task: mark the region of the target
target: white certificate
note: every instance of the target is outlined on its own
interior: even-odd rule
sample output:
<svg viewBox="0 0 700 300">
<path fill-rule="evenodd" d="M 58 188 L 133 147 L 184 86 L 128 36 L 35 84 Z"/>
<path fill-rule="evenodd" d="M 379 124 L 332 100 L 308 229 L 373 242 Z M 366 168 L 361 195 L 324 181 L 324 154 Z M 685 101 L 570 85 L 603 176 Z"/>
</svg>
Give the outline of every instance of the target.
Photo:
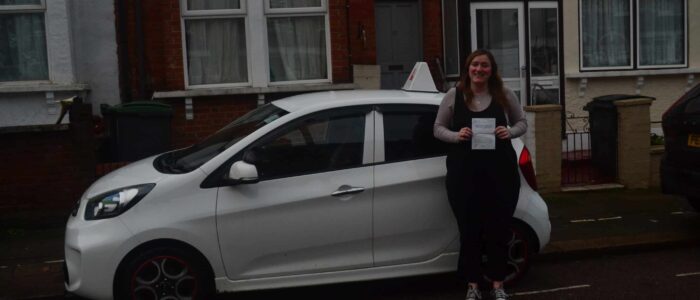
<svg viewBox="0 0 700 300">
<path fill-rule="evenodd" d="M 472 130 L 471 149 L 476 150 L 494 150 L 496 141 L 495 136 L 495 128 L 496 122 L 495 118 L 472 118 Z"/>
</svg>

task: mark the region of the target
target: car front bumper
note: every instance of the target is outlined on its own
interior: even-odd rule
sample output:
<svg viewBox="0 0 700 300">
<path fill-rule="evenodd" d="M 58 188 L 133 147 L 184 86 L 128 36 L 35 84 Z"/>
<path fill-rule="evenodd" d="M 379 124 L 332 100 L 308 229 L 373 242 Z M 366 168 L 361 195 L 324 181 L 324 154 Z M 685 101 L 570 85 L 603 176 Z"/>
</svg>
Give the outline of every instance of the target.
<svg viewBox="0 0 700 300">
<path fill-rule="evenodd" d="M 70 217 L 66 228 L 64 249 L 65 253 L 65 288 L 68 293 L 92 299 L 111 299 L 113 286 L 114 275 L 122 256 L 118 248 L 132 235 L 119 218 L 90 221 L 85 221 L 78 217 Z"/>
</svg>

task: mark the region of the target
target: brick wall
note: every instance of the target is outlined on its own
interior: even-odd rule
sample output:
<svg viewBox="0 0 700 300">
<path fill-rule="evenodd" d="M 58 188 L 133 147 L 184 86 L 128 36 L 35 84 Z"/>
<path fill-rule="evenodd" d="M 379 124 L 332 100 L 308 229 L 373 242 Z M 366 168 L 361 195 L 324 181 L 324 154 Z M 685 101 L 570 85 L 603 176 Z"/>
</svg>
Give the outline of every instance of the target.
<svg viewBox="0 0 700 300">
<path fill-rule="evenodd" d="M 660 167 L 661 159 L 665 151 L 665 147 L 662 145 L 655 145 L 651 146 L 650 155 L 650 172 L 649 170 L 650 178 L 650 184 L 649 182 L 650 187 L 661 187 L 660 178 Z"/>
<path fill-rule="evenodd" d="M 127 16 L 117 16 L 127 20 L 127 45 L 120 44 L 119 47 L 126 47 L 129 61 L 128 71 L 130 80 L 127 86 L 134 100 L 149 99 L 154 90 L 184 90 L 183 60 L 179 0 L 149 0 L 141 2 L 142 26 L 142 34 L 144 38 L 144 56 L 140 57 L 138 51 L 138 30 L 135 15 L 137 2 L 127 0 Z M 141 84 L 139 74 L 139 63 L 144 63 L 146 78 L 144 95 L 139 95 L 139 88 Z"/>
<path fill-rule="evenodd" d="M 66 215 L 95 177 L 95 158 L 92 140 L 91 109 L 89 105 L 85 105 L 71 111 L 71 123 L 69 127 L 65 125 L 51 125 L 16 128 L 1 128 L 0 133 L 0 157 L 4 158 L 0 166 L 0 213 L 11 213 L 29 209 L 38 211 L 65 210 Z M 75 117 L 80 116 L 80 121 Z"/>
<path fill-rule="evenodd" d="M 618 112 L 618 139 L 617 143 L 618 151 L 618 179 L 620 183 L 631 189 L 644 188 L 648 188 L 650 184 L 650 140 L 649 136 L 650 128 L 650 116 L 649 111 L 652 100 L 648 99 L 633 99 L 629 100 L 619 100 L 614 102 Z"/>
<path fill-rule="evenodd" d="M 171 139 L 173 148 L 179 148 L 187 146 L 199 141 L 231 122 L 236 118 L 243 115 L 257 106 L 257 99 L 255 95 L 236 95 L 238 96 L 220 97 L 202 97 L 193 99 L 193 120 L 186 120 L 185 115 L 185 102 L 181 99 L 168 100 L 167 103 L 173 106 L 172 134 Z"/>
<path fill-rule="evenodd" d="M 444 60 L 443 55 L 442 16 L 441 0 L 424 0 L 422 8 L 423 24 L 423 51 L 424 61 L 428 63 L 433 78 L 436 82 L 436 86 L 440 86 L 442 83 L 437 81 L 440 77 L 438 67 L 435 61 L 436 58 L 440 58 L 440 62 Z"/>
<path fill-rule="evenodd" d="M 350 10 L 349 14 L 350 18 L 349 24 L 350 32 L 349 36 L 352 59 L 352 64 L 369 65 L 376 64 L 376 29 L 375 18 L 374 1 L 360 0 L 349 0 Z"/>
<path fill-rule="evenodd" d="M 561 132 L 561 113 L 562 107 L 559 105 L 537 105 L 525 107 L 528 124 L 528 129 L 522 139 L 525 144 L 531 153 L 536 175 L 538 185 L 540 193 L 557 192 L 561 190 L 562 153 Z"/>
</svg>

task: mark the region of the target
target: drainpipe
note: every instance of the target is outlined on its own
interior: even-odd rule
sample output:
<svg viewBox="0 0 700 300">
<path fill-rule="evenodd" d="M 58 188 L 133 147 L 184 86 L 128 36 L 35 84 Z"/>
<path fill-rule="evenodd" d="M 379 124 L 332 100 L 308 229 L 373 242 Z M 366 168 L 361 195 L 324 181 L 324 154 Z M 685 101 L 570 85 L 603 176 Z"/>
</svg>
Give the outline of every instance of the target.
<svg viewBox="0 0 700 300">
<path fill-rule="evenodd" d="M 354 83 L 354 71 L 352 65 L 353 56 L 352 56 L 351 35 L 350 16 L 349 18 L 350 10 L 350 5 L 349 1 L 351 0 L 346 0 L 345 6 L 346 20 L 346 30 L 347 30 L 346 34 L 348 54 L 348 68 L 350 75 L 350 81 Z"/>
<path fill-rule="evenodd" d="M 131 101 L 132 97 L 131 89 L 130 74 L 129 70 L 130 64 L 128 49 L 127 6 L 126 7 L 127 0 L 116 0 L 117 15 L 118 45 L 118 57 L 119 75 L 120 81 L 119 85 L 120 91 L 120 98 L 122 103 Z"/>
<path fill-rule="evenodd" d="M 138 97 L 141 99 L 145 99 L 146 85 L 145 57 L 145 51 L 144 47 L 145 41 L 143 28 L 142 11 L 142 0 L 136 0 L 134 4 L 135 4 L 135 21 L 136 43 L 137 50 L 138 70 L 139 81 L 138 92 Z"/>
</svg>

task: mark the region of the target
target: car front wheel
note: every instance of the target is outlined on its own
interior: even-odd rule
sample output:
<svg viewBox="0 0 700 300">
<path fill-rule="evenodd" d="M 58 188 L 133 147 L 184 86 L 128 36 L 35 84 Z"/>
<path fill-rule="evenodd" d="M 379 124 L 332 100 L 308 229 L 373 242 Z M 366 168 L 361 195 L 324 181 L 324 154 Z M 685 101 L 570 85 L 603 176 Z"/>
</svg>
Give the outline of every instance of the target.
<svg viewBox="0 0 700 300">
<path fill-rule="evenodd" d="M 213 276 L 198 256 L 184 249 L 158 247 L 139 254 L 127 261 L 119 273 L 115 287 L 115 299 L 210 299 L 214 292 Z"/>
</svg>

